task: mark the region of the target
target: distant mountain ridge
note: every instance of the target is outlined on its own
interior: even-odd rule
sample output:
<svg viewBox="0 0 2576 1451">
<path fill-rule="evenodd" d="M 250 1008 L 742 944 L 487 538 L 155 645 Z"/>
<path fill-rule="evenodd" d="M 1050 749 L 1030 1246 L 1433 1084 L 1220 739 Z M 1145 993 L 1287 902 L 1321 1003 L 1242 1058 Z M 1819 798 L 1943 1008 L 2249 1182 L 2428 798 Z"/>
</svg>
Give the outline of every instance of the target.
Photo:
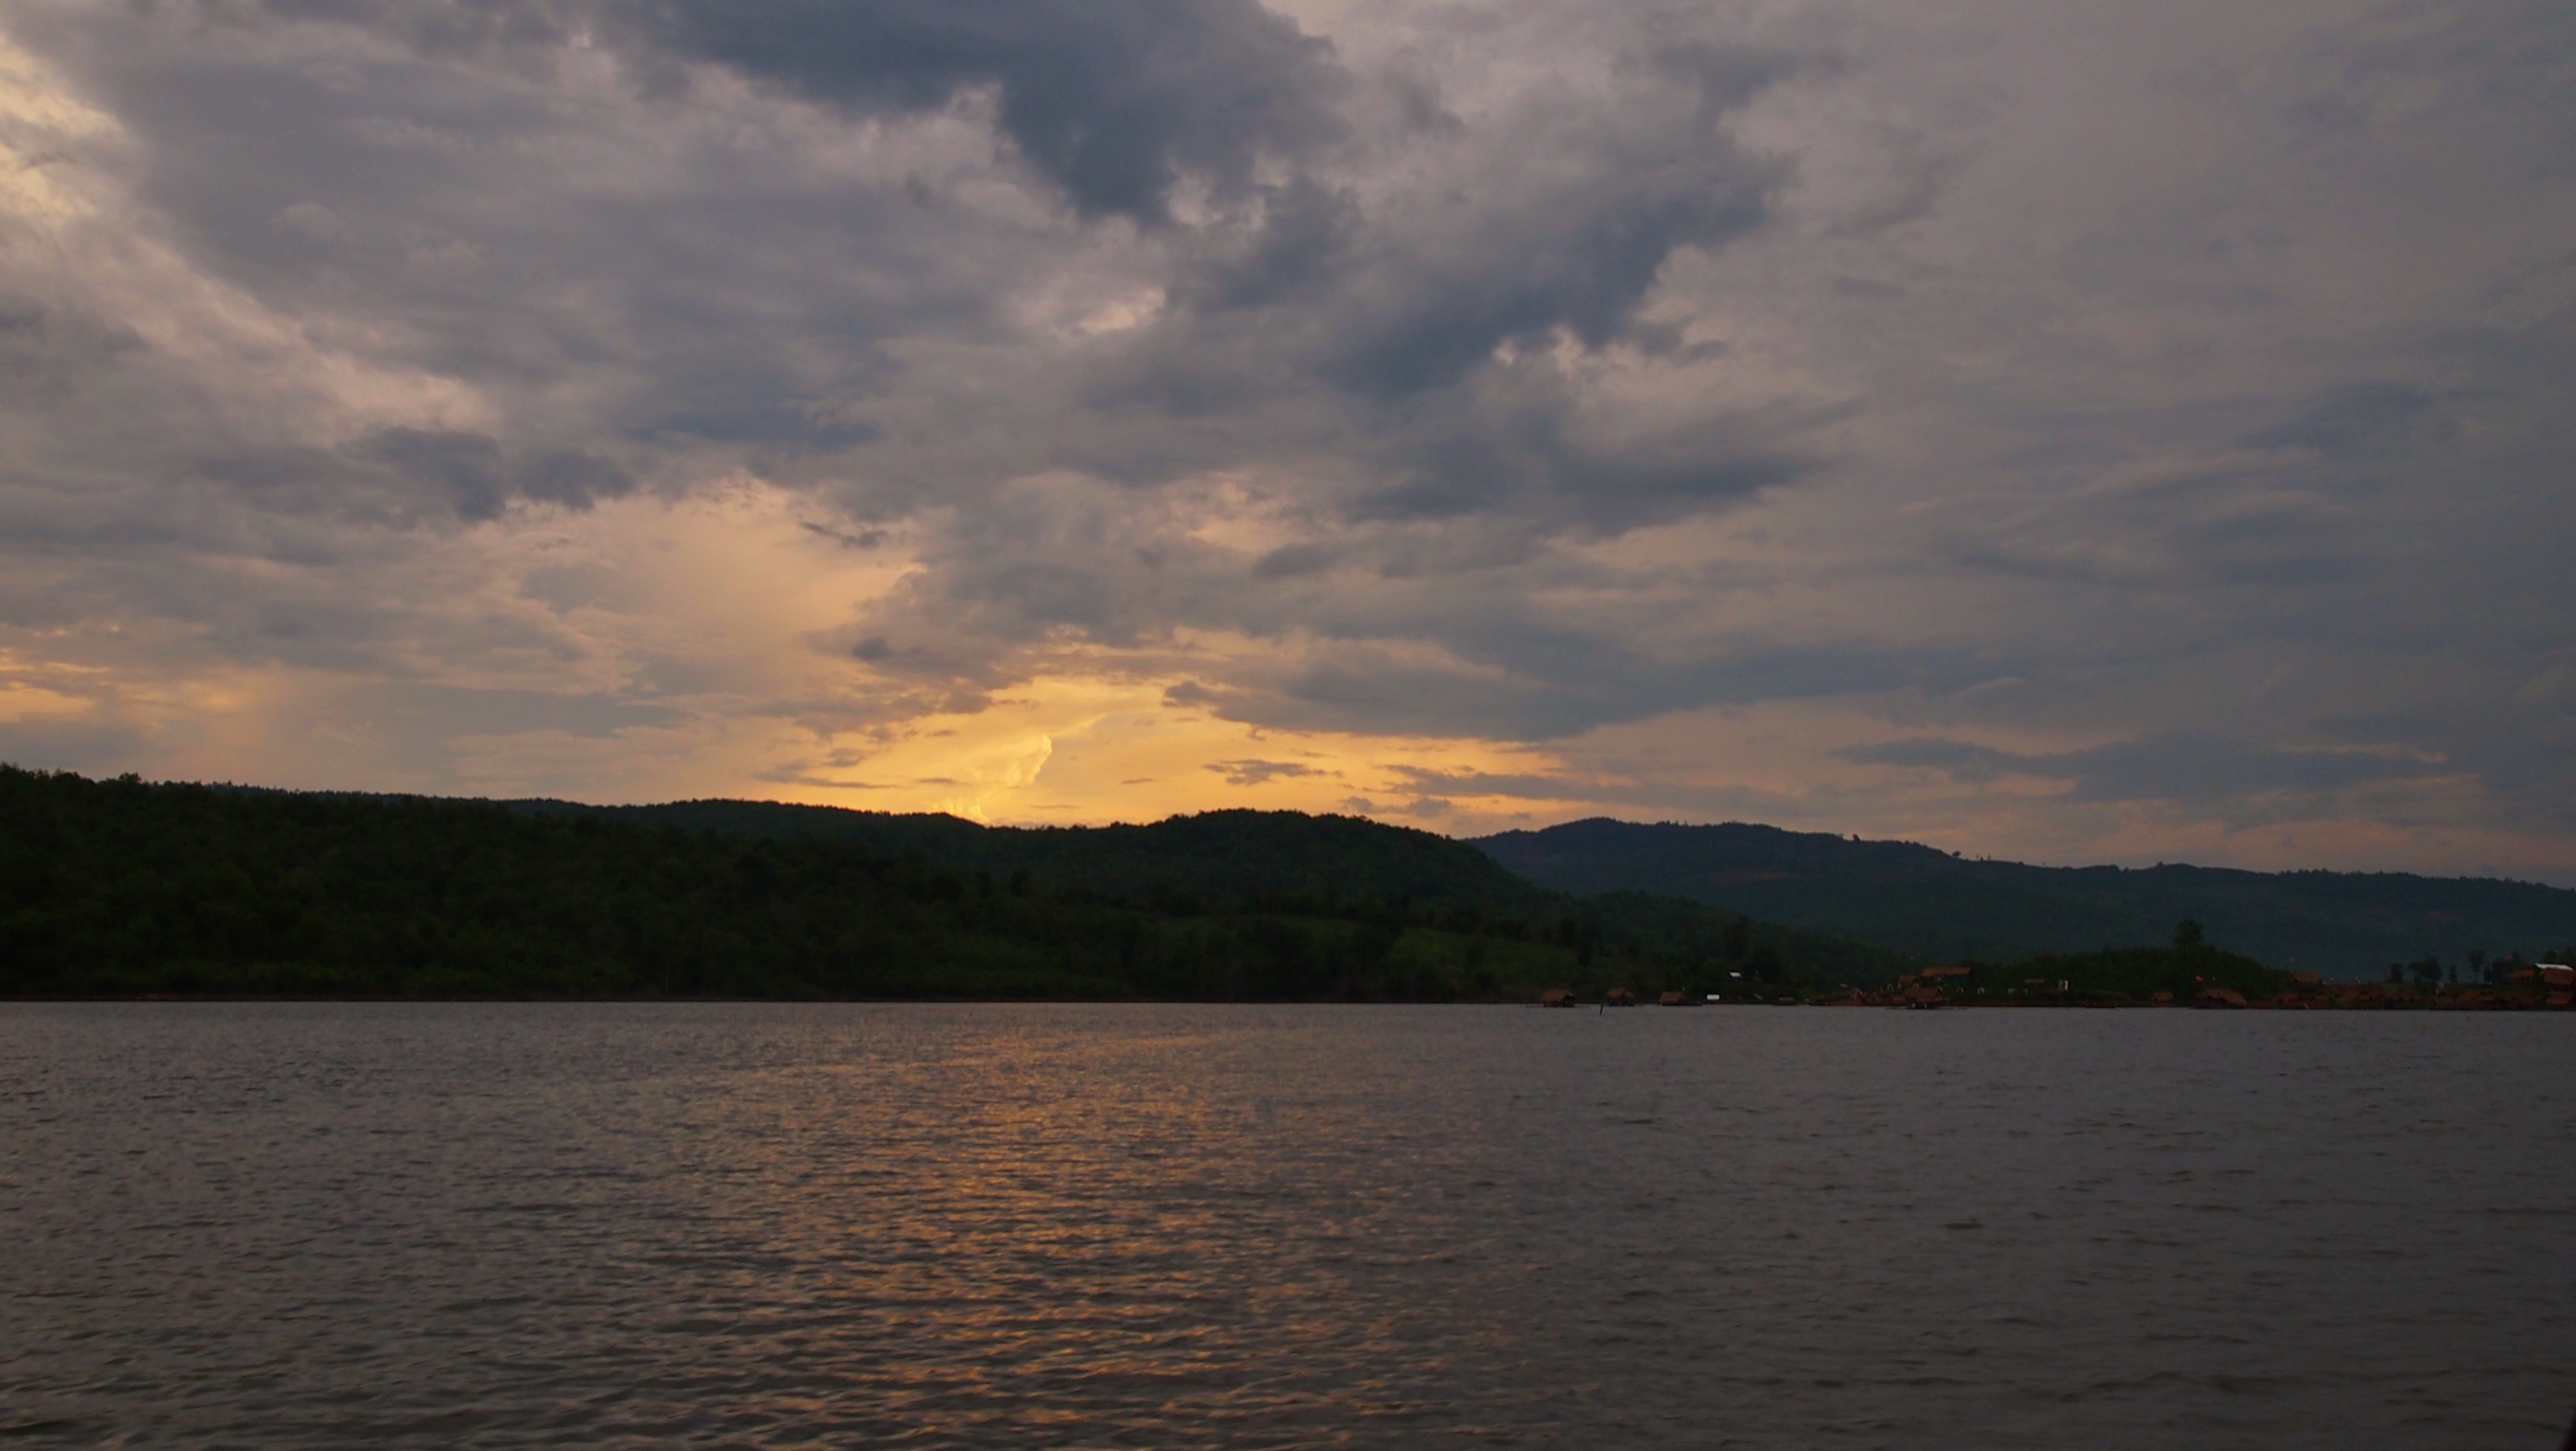
<svg viewBox="0 0 2576 1451">
<path fill-rule="evenodd" d="M 2165 943 L 2183 917 L 2204 923 L 2211 941 L 2271 964 L 2346 978 L 2381 975 L 2389 964 L 2435 955 L 2464 970 L 2468 951 L 2546 953 L 2576 940 L 2576 891 L 2491 878 L 2432 878 L 2400 873 L 2260 872 L 2179 865 L 2065 868 L 1966 859 L 1917 843 L 1861 840 L 1743 823 L 1717 825 L 1645 824 L 1594 818 L 1540 830 L 1506 832 L 1472 842 L 1503 865 L 1537 884 L 1573 893 L 1631 890 L 1680 896 L 1761 919 L 1857 940 L 1926 958 L 1999 960 Z"/>
</svg>

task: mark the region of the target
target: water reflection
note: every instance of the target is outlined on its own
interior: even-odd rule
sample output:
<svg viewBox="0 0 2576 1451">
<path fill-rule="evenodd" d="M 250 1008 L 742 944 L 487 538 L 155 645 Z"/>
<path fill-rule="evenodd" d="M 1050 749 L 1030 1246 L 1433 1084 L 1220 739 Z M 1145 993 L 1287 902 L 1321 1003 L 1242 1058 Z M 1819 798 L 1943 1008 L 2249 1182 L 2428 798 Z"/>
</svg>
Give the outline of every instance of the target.
<svg viewBox="0 0 2576 1451">
<path fill-rule="evenodd" d="M 1457 1434 L 1523 1445 L 2547 1445 L 2562 1399 L 2576 1166 L 2565 1121 L 2426 1120 L 2416 1105 L 2457 1090 L 2507 1102 L 2555 1084 L 2557 1023 L 2051 1014 L 1630 1013 L 1606 1018 L 1502 1009 L 443 1005 L 131 1006 L 0 1009 L 0 1234 L 33 1252 L 10 1258 L 0 1371 L 14 1424 L 58 1443 L 457 1444 L 1408 1445 Z"/>
</svg>

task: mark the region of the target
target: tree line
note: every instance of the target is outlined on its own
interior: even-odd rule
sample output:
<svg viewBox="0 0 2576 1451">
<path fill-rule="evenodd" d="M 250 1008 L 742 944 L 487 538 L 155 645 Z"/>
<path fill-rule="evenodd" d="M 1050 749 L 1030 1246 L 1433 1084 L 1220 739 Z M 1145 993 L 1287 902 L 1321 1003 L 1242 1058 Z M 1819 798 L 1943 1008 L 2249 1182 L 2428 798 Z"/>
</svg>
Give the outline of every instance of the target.
<svg viewBox="0 0 2576 1451">
<path fill-rule="evenodd" d="M 1079 835 L 1049 835 L 1021 861 L 973 832 L 926 831 L 986 853 L 982 866 L 811 833 L 747 834 L 586 810 L 105 780 L 0 766 L 0 993 L 18 996 L 124 994 L 474 996 L 1028 997 L 1374 1001 L 1523 996 L 1549 984 L 1716 988 L 1737 973 L 1819 985 L 1893 977 L 1901 958 L 1672 899 L 1580 899 L 1476 875 L 1490 863 L 1444 839 L 1344 818 L 1322 830 L 1280 820 L 1291 813 L 1222 812 L 1134 829 L 1086 859 Z M 1161 870 L 1173 861 L 1230 863 L 1223 872 Z"/>
</svg>

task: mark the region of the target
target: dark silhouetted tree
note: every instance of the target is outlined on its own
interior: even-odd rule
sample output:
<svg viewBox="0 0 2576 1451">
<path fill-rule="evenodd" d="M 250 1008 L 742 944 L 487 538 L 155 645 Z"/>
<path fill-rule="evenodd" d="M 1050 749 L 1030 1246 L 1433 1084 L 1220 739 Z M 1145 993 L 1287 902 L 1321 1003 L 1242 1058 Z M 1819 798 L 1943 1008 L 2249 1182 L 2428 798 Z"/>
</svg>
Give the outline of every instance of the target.
<svg viewBox="0 0 2576 1451">
<path fill-rule="evenodd" d="M 1749 969 L 1756 980 L 1768 984 L 1778 983 L 1783 975 L 1783 968 L 1778 952 L 1767 944 L 1752 949 L 1748 964 Z"/>
</svg>

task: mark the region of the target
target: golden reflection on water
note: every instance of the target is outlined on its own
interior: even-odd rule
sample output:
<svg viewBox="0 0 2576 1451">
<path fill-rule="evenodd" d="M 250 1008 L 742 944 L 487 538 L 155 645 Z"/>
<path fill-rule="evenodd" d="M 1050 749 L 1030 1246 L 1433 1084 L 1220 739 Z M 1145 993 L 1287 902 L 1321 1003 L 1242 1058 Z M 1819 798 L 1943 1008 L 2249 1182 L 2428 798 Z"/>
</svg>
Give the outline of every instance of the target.
<svg viewBox="0 0 2576 1451">
<path fill-rule="evenodd" d="M 671 1088 L 670 1112 L 701 1153 L 687 1173 L 697 1213 L 737 1234 L 758 1225 L 757 1257 L 801 1271 L 795 1285 L 741 1286 L 796 1322 L 830 1323 L 840 1344 L 882 1347 L 863 1383 L 880 1405 L 935 1424 L 967 1410 L 1018 1426 L 1079 1425 L 1112 1404 L 1145 1403 L 1155 1416 L 1255 1417 L 1322 1402 L 1359 1417 L 1406 1413 L 1405 1383 L 1439 1371 L 1414 1345 L 1435 1338 L 1434 1304 L 1381 1306 L 1354 1317 L 1355 1277 L 1407 1261 L 1456 1264 L 1456 1216 L 1436 1192 L 1441 1158 L 1406 1119 L 1403 1096 L 1348 1092 L 1350 1065 L 1316 1065 L 1311 1044 L 1076 1022 L 1074 1027 L 1030 1025 Z M 1407 1181 L 1361 1171 L 1403 1154 Z"/>
</svg>

